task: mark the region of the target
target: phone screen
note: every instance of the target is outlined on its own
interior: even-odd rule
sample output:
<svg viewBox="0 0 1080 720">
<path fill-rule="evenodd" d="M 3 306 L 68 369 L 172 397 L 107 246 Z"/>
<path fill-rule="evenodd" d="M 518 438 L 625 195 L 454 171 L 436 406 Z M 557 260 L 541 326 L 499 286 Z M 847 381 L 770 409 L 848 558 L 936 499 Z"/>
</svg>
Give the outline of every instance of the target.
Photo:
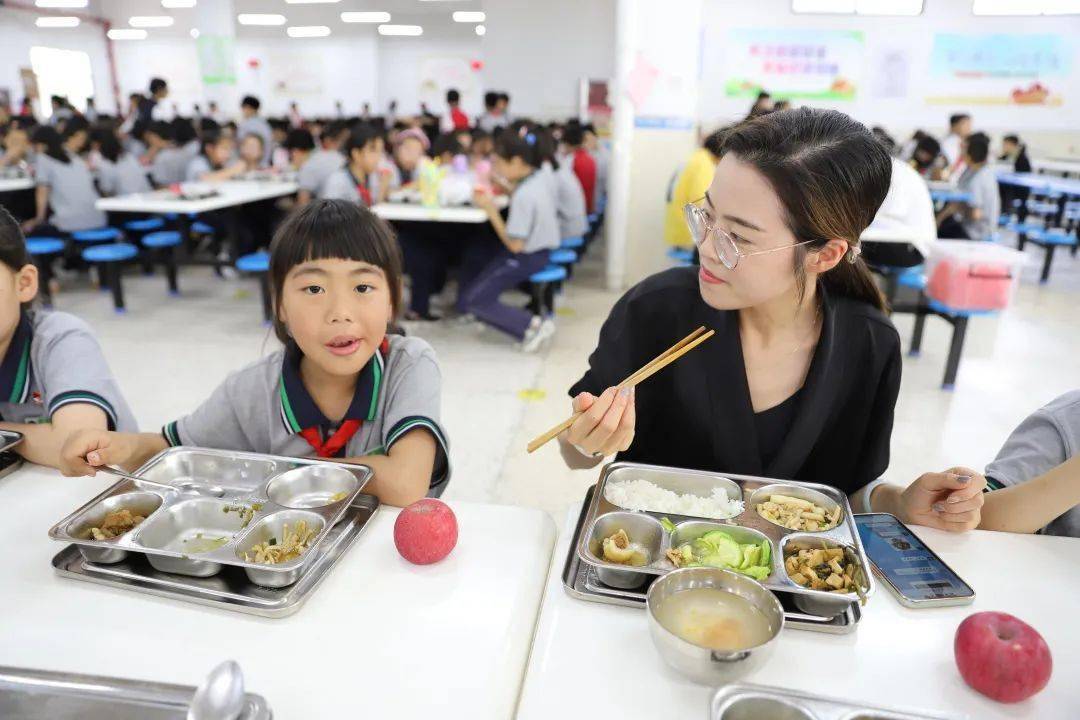
<svg viewBox="0 0 1080 720">
<path fill-rule="evenodd" d="M 892 515 L 880 513 L 855 515 L 856 522 L 865 551 L 877 568 L 902 595 L 912 600 L 927 601 L 972 596 L 974 591 L 911 532 L 909 528 Z"/>
</svg>

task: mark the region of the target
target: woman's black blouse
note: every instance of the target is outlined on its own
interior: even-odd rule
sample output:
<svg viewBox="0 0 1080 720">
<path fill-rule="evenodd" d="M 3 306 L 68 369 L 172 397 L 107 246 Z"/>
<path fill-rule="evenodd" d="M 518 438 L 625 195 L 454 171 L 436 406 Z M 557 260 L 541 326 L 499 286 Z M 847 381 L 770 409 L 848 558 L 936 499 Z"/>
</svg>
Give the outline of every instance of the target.
<svg viewBox="0 0 1080 720">
<path fill-rule="evenodd" d="M 863 302 L 821 292 L 823 325 L 805 382 L 794 404 L 783 441 L 772 457 L 763 460 L 744 365 L 736 311 L 717 310 L 708 306 L 700 296 L 696 267 L 682 267 L 658 273 L 629 290 L 614 307 L 601 330 L 598 346 L 589 358 L 589 369 L 569 391 L 572 397 L 585 390 L 595 395 L 614 385 L 701 325 L 716 331 L 716 335 L 640 385 L 636 394 L 636 434 L 631 448 L 618 456 L 618 460 L 827 484 L 850 493 L 882 475 L 889 463 L 890 438 L 901 373 L 900 340 L 894 325 L 882 312 Z"/>
</svg>

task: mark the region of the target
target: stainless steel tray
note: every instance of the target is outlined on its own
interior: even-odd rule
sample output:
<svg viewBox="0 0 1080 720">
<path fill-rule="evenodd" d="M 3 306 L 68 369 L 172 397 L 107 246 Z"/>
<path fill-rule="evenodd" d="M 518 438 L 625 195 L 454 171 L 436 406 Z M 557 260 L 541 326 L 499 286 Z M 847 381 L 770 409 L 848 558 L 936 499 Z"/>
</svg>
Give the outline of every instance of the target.
<svg viewBox="0 0 1080 720">
<path fill-rule="evenodd" d="M 733 534 L 741 542 L 770 541 L 772 572 L 761 584 L 775 592 L 790 594 L 800 609 L 809 614 L 832 616 L 845 612 L 854 596 L 809 589 L 791 581 L 784 567 L 784 554 L 787 549 L 809 544 L 843 548 L 852 562 L 860 569 L 866 596 L 873 594 L 876 586 L 846 495 L 833 487 L 817 484 L 630 463 L 612 463 L 605 467 L 588 508 L 583 531 L 575 544 L 582 561 L 597 568 L 598 576 L 605 584 L 630 589 L 644 585 L 651 576 L 660 576 L 675 569 L 664 553 L 669 547 L 698 536 L 711 529 L 720 529 Z M 643 479 L 675 492 L 709 497 L 714 488 L 723 488 L 731 498 L 744 501 L 744 511 L 729 519 L 701 518 L 649 511 L 629 511 L 613 504 L 605 498 L 605 487 L 612 480 Z M 768 521 L 757 513 L 756 507 L 765 495 L 778 493 L 810 500 L 830 511 L 839 506 L 842 518 L 836 527 L 825 531 L 793 531 Z M 600 536 L 623 521 L 636 521 L 652 538 L 653 550 L 652 563 L 643 567 L 631 567 L 604 561 L 599 550 Z M 661 531 L 656 520 L 665 516 L 677 527 L 673 533 Z M 630 513 L 626 515 L 605 517 L 608 513 Z"/>
<path fill-rule="evenodd" d="M 0 477 L 8 475 L 23 464 L 23 458 L 12 450 L 13 448 L 22 442 L 23 437 L 22 433 L 16 431 L 0 429 Z"/>
<path fill-rule="evenodd" d="M 0 718 L 7 720 L 186 720 L 188 709 L 196 688 L 189 686 L 0 666 Z M 264 698 L 260 695 L 248 693 L 243 711 L 237 720 L 271 720 L 272 714 Z"/>
<path fill-rule="evenodd" d="M 713 697 L 710 708 L 710 720 L 727 720 L 757 718 L 783 718 L 787 720 L 949 720 L 950 716 L 872 707 L 844 700 L 828 698 L 807 693 L 779 688 L 745 683 L 733 683 L 720 688 Z"/>
<path fill-rule="evenodd" d="M 87 562 L 75 545 L 68 546 L 53 558 L 52 564 L 57 575 L 108 586 L 226 610 L 272 618 L 285 617 L 297 612 L 347 550 L 366 528 L 379 505 L 378 497 L 360 494 L 349 508 L 343 520 L 331 529 L 296 583 L 282 588 L 269 588 L 255 584 L 238 568 L 228 568 L 214 577 L 202 578 L 174 575 L 155 570 L 144 557 L 134 553 L 117 564 L 101 565 Z"/>
<path fill-rule="evenodd" d="M 282 587 L 297 581 L 315 551 L 373 474 L 366 466 L 302 458 L 292 458 L 199 448 L 173 447 L 158 454 L 134 473 L 147 481 L 121 480 L 53 526 L 48 533 L 53 540 L 75 544 L 86 560 L 98 564 L 118 563 L 132 553 L 142 554 L 159 571 L 201 577 L 215 576 L 225 566 L 242 567 L 252 582 L 269 587 Z M 260 542 L 278 543 L 286 523 L 295 528 L 301 520 L 319 531 L 300 556 L 274 565 L 245 559 L 244 553 Z M 98 540 L 86 536 L 110 511 L 128 507 L 146 517 L 137 527 L 115 538 Z"/>
<path fill-rule="evenodd" d="M 596 490 L 595 486 L 589 488 L 571 540 L 562 576 L 564 588 L 570 596 L 580 600 L 628 607 L 645 608 L 647 586 L 631 590 L 621 589 L 605 585 L 598 577 L 597 569 L 581 561 L 575 549 L 584 526 L 592 498 Z M 793 595 L 782 592 L 775 592 L 784 609 L 786 628 L 836 634 L 846 634 L 854 631 L 862 615 L 859 603 L 851 603 L 840 613 L 830 616 L 823 616 L 804 612 L 795 606 Z"/>
</svg>

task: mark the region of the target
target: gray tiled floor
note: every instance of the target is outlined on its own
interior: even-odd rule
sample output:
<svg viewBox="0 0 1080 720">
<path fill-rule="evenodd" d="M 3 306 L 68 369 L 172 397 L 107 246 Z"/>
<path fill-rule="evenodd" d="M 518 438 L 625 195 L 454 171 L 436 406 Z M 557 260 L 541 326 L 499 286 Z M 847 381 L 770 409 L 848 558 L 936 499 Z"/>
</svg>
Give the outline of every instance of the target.
<svg viewBox="0 0 1080 720">
<path fill-rule="evenodd" d="M 523 451 L 527 440 L 564 418 L 570 409 L 564 391 L 580 375 L 604 317 L 618 294 L 601 289 L 599 260 L 591 258 L 582 266 L 559 304 L 558 333 L 548 352 L 525 356 L 495 332 L 446 323 L 415 325 L 409 331 L 428 339 L 439 353 L 444 375 L 444 422 L 451 437 L 455 477 L 447 497 L 535 506 L 554 512 L 581 496 L 596 474 L 566 470 L 553 443 L 531 456 Z M 1015 304 L 1002 317 L 973 319 L 956 389 L 946 393 L 939 388 L 950 336 L 946 323 L 930 318 L 920 358 L 906 358 L 893 438 L 893 461 L 886 477 L 905 484 L 921 472 L 960 463 L 980 468 L 992 457 L 1009 431 L 1029 412 L 1061 392 L 1080 386 L 1080 339 L 1075 318 L 1080 297 L 1080 262 L 1063 253 L 1057 258 L 1050 284 L 1039 287 L 1036 278 L 1042 250 L 1032 247 Z M 93 325 L 139 421 L 149 430 L 195 407 L 226 374 L 277 346 L 261 321 L 255 282 L 217 279 L 207 270 L 191 269 L 181 273 L 181 298 L 168 298 L 163 277 L 127 277 L 128 314 L 114 316 L 109 295 L 75 282 L 58 297 L 57 307 L 79 314 Z M 898 316 L 895 320 L 907 348 L 912 322 L 910 316 Z"/>
</svg>

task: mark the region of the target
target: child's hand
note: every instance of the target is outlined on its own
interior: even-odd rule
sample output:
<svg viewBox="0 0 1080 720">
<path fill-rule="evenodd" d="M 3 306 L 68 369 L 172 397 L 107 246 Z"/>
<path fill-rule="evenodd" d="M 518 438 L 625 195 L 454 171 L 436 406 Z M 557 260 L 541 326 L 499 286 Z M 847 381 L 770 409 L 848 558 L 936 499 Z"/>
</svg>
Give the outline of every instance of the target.
<svg viewBox="0 0 1080 720">
<path fill-rule="evenodd" d="M 986 478 L 976 471 L 960 466 L 941 473 L 927 473 L 921 476 L 901 493 L 900 500 L 901 519 L 911 524 L 923 525 L 953 532 L 963 532 L 977 528 L 981 519 L 981 509 L 984 501 L 983 490 L 986 484 Z"/>
<path fill-rule="evenodd" d="M 473 203 L 475 207 L 489 212 L 494 209 L 494 204 L 490 195 L 487 193 L 480 189 L 475 189 L 473 195 Z"/>
<path fill-rule="evenodd" d="M 80 430 L 69 435 L 61 450 L 59 468 L 65 476 L 94 476 L 98 469 L 106 465 L 125 465 L 134 454 L 135 445 L 128 435 L 100 430 Z"/>
</svg>

